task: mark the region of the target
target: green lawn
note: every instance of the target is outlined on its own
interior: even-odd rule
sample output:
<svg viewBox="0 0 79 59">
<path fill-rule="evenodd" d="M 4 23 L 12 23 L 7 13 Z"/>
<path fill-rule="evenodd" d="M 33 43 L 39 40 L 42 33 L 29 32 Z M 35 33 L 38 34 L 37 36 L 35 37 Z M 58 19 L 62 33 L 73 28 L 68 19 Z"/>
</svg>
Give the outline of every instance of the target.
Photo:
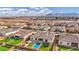
<svg viewBox="0 0 79 59">
<path fill-rule="evenodd" d="M 0 46 L 0 51 L 6 51 L 10 48 L 4 46 Z"/>
<path fill-rule="evenodd" d="M 59 46 L 61 52 L 62 51 L 79 51 L 79 49 L 73 48 L 66 47 L 62 46 Z"/>
<path fill-rule="evenodd" d="M 19 39 L 17 39 L 13 38 L 15 39 L 11 38 L 6 38 L 2 40 L 0 40 L 0 42 L 9 44 L 14 45 L 15 45 L 21 42 L 23 40 Z M 0 51 L 6 51 L 10 48 L 12 47 L 4 46 L 0 46 Z"/>
<path fill-rule="evenodd" d="M 23 40 L 19 39 L 17 39 L 13 38 L 15 39 L 11 38 L 5 38 L 4 40 L 0 40 L 0 42 L 6 43 L 9 44 L 15 45 L 21 42 Z"/>
<path fill-rule="evenodd" d="M 9 41 L 8 44 L 10 44 L 15 45 L 21 42 L 21 40 L 11 40 L 13 41 Z"/>
<path fill-rule="evenodd" d="M 51 45 L 50 43 L 48 47 L 43 46 L 43 44 L 42 44 L 39 49 L 41 51 L 49 51 L 50 47 L 51 49 Z M 33 44 L 34 43 L 31 43 L 26 47 L 31 48 L 32 48 Z"/>
<path fill-rule="evenodd" d="M 39 50 L 44 51 L 49 51 L 50 47 L 51 49 L 51 45 L 50 43 L 48 47 L 46 47 L 42 44 L 39 49 Z"/>
<path fill-rule="evenodd" d="M 4 42 L 5 43 L 10 41 L 12 40 L 8 38 L 4 38 L 6 39 L 0 40 L 0 42 Z"/>
<path fill-rule="evenodd" d="M 31 48 L 32 48 L 33 44 L 34 43 L 28 43 L 30 44 L 26 47 Z"/>
</svg>

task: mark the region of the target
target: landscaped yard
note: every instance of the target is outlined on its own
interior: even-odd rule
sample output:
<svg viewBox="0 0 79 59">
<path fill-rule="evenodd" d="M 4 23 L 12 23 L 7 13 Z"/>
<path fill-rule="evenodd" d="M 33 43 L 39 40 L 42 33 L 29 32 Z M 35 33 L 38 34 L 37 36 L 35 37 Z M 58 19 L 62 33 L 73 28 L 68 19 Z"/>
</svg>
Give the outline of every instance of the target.
<svg viewBox="0 0 79 59">
<path fill-rule="evenodd" d="M 6 51 L 10 48 L 4 46 L 0 46 L 0 51 Z"/>
<path fill-rule="evenodd" d="M 51 49 L 51 45 L 50 43 L 48 47 L 46 47 L 42 44 L 38 50 L 43 51 L 49 51 L 50 47 Z M 27 46 L 29 48 L 33 48 L 33 45 L 35 44 L 31 43 Z"/>
<path fill-rule="evenodd" d="M 2 43 L 10 44 L 11 45 L 15 45 L 21 42 L 23 40 L 16 38 L 6 38 L 2 40 L 0 40 L 1 44 Z M 0 51 L 6 51 L 10 48 L 13 46 L 11 46 L 11 47 L 7 45 L 3 46 L 0 46 Z"/>
<path fill-rule="evenodd" d="M 79 49 L 73 48 L 66 47 L 62 46 L 59 46 L 61 52 L 62 51 L 79 51 Z"/>
<path fill-rule="evenodd" d="M 17 44 L 22 41 L 20 40 L 13 40 L 7 43 L 9 44 L 16 45 Z"/>
<path fill-rule="evenodd" d="M 39 49 L 39 50 L 44 51 L 49 51 L 50 47 L 51 49 L 51 45 L 50 43 L 48 47 L 46 47 L 42 44 Z"/>
<path fill-rule="evenodd" d="M 6 39 L 0 40 L 0 42 L 4 42 L 5 43 L 11 41 L 11 39 L 7 38 Z"/>
<path fill-rule="evenodd" d="M 33 44 L 34 43 L 28 43 L 30 44 L 26 47 L 31 48 L 32 48 Z"/>
<path fill-rule="evenodd" d="M 22 40 L 21 39 L 17 39 L 13 38 L 15 39 L 11 38 L 5 38 L 4 40 L 0 40 L 0 42 L 7 43 L 8 44 L 15 45 L 21 42 Z"/>
</svg>

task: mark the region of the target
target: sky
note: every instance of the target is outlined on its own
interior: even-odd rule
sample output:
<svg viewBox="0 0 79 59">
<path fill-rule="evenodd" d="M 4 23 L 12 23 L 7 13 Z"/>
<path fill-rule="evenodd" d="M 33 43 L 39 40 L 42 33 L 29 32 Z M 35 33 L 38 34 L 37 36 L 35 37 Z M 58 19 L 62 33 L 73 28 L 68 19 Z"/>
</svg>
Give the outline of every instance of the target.
<svg viewBox="0 0 79 59">
<path fill-rule="evenodd" d="M 75 13 L 79 14 L 79 7 L 0 7 L 0 16 L 37 16 L 44 15 L 42 16 L 49 14 L 62 13 Z"/>
</svg>

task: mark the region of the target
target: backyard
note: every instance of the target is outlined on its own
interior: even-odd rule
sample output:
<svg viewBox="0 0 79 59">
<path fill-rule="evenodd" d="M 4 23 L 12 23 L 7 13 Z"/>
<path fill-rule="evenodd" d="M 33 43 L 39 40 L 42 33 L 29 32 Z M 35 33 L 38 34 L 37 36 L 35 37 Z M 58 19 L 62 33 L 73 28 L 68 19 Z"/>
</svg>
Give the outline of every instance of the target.
<svg viewBox="0 0 79 59">
<path fill-rule="evenodd" d="M 0 51 L 7 51 L 9 48 L 5 46 L 0 46 Z"/>
<path fill-rule="evenodd" d="M 59 46 L 61 52 L 62 51 L 79 51 L 79 49 L 67 47 L 61 46 Z"/>
<path fill-rule="evenodd" d="M 33 44 L 34 43 L 28 43 L 30 44 L 26 47 L 31 48 L 32 48 Z"/>
<path fill-rule="evenodd" d="M 40 47 L 39 46 L 38 50 L 43 51 L 49 51 L 50 47 L 51 49 L 51 45 L 50 43 L 48 47 L 46 47 L 42 44 L 44 43 L 42 43 Z M 35 44 L 31 43 L 26 47 L 31 48 L 33 48 L 33 45 Z"/>
<path fill-rule="evenodd" d="M 46 47 L 42 44 L 39 49 L 39 50 L 44 51 L 49 51 L 51 47 L 51 45 L 50 43 L 48 47 Z"/>
<path fill-rule="evenodd" d="M 5 43 L 13 45 L 15 45 L 21 42 L 22 40 L 21 39 L 11 38 L 6 38 L 2 40 L 0 40 L 1 43 Z"/>
</svg>

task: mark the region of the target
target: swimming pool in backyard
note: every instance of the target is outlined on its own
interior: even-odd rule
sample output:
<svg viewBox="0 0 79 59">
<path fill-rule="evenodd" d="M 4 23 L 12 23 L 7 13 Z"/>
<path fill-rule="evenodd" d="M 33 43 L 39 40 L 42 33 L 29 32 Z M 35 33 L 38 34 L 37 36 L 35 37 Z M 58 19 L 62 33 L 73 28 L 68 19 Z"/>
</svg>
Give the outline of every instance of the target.
<svg viewBox="0 0 79 59">
<path fill-rule="evenodd" d="M 39 48 L 40 47 L 40 43 L 35 43 L 33 46 L 33 48 Z"/>
</svg>

